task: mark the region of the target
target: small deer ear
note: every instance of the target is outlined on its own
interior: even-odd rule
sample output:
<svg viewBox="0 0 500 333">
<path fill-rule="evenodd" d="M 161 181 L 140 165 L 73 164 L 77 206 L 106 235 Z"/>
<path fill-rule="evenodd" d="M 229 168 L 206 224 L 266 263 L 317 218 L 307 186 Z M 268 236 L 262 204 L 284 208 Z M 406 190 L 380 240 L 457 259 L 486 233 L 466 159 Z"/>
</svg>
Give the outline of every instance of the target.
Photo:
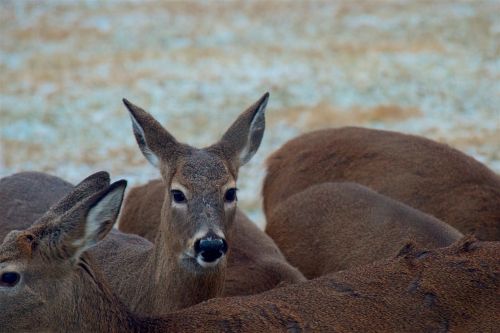
<svg viewBox="0 0 500 333">
<path fill-rule="evenodd" d="M 248 162 L 254 155 L 258 149 L 262 140 L 265 128 L 265 111 L 270 93 L 265 93 L 260 99 L 241 114 L 225 133 L 220 141 L 215 145 L 221 147 L 227 157 L 230 158 L 236 168 L 238 168 Z"/>
<path fill-rule="evenodd" d="M 75 217 L 77 222 L 68 221 L 71 228 L 66 228 L 66 234 L 69 238 L 74 251 L 73 258 L 77 258 L 86 250 L 94 245 L 105 237 L 111 230 L 118 216 L 123 199 L 125 190 L 127 183 L 124 179 L 114 183 L 107 189 L 93 196 L 87 200 L 80 206 L 76 208 L 76 214 L 70 214 Z M 84 215 L 84 218 L 77 218 L 81 215 Z"/>
<path fill-rule="evenodd" d="M 159 167 L 160 161 L 163 156 L 167 161 L 170 156 L 175 156 L 175 153 L 178 147 L 178 143 L 174 137 L 155 119 L 148 113 L 124 98 L 123 101 L 129 112 L 131 118 L 134 135 L 141 151 L 148 161 L 155 167 Z"/>
</svg>

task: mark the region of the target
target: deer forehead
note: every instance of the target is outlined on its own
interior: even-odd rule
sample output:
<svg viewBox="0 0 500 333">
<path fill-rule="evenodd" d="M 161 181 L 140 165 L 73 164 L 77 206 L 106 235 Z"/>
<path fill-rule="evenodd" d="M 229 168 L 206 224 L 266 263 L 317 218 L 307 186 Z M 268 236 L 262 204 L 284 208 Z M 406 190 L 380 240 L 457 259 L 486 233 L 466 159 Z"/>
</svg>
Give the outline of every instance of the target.
<svg viewBox="0 0 500 333">
<path fill-rule="evenodd" d="M 19 253 L 18 251 L 14 251 L 16 247 L 12 247 L 11 244 L 5 244 L 4 242 L 4 244 L 0 246 L 0 269 L 5 266 L 5 263 L 14 259 Z"/>
<path fill-rule="evenodd" d="M 6 262 L 6 261 L 18 259 L 23 256 L 25 251 L 22 251 L 24 245 L 18 241 L 19 235 L 23 232 L 15 230 L 7 234 L 4 241 L 0 245 L 0 263 Z"/>
<path fill-rule="evenodd" d="M 6 263 L 22 259 L 23 257 L 27 257 L 25 253 L 19 247 L 16 241 L 14 240 L 7 240 L 2 244 L 0 246 L 0 268 L 5 267 Z"/>
<path fill-rule="evenodd" d="M 190 190 L 195 192 L 208 190 L 212 190 L 216 188 L 225 188 L 230 184 L 234 184 L 235 180 L 224 161 L 216 155 L 201 150 L 193 154 L 184 158 L 179 162 L 177 170 L 173 178 L 173 182 L 178 183 L 182 185 Z"/>
</svg>

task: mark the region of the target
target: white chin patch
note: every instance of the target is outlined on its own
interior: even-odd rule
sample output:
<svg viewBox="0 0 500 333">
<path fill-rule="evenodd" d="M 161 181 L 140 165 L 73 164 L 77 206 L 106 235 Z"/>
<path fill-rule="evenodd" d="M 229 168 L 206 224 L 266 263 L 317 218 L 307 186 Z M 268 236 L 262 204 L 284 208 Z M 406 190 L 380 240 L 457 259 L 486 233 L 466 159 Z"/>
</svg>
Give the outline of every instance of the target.
<svg viewBox="0 0 500 333">
<path fill-rule="evenodd" d="M 198 256 L 197 256 L 196 260 L 199 265 L 204 268 L 210 268 L 214 267 L 218 265 L 220 261 L 224 256 L 222 256 L 214 261 L 213 262 L 209 262 L 205 261 L 201 258 L 201 255 L 200 255 Z"/>
</svg>

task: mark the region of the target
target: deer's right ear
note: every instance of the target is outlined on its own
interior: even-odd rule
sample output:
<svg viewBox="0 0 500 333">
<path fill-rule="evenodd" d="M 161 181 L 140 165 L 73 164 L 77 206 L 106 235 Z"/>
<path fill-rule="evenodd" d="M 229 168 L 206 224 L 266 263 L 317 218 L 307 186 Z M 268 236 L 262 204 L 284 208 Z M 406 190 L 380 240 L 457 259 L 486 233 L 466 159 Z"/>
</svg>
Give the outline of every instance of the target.
<svg viewBox="0 0 500 333">
<path fill-rule="evenodd" d="M 177 140 L 155 119 L 148 113 L 124 98 L 123 101 L 129 112 L 132 122 L 133 130 L 135 137 L 140 149 L 145 157 L 153 166 L 158 167 L 162 158 L 166 159 L 170 156 L 174 156 L 178 146 Z"/>
</svg>

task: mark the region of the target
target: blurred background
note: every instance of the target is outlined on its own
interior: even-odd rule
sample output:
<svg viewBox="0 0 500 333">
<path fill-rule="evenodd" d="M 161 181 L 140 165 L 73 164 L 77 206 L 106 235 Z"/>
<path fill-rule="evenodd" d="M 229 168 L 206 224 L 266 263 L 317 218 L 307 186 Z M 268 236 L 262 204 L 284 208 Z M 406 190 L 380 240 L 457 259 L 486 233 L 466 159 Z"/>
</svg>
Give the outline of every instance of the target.
<svg viewBox="0 0 500 333">
<path fill-rule="evenodd" d="M 287 140 L 301 133 L 319 128 L 352 125 L 386 129 L 418 134 L 452 145 L 500 172 L 500 1 L 289 1 L 196 2 L 124 1 L 0 1 L 0 177 L 26 169 L 49 172 L 75 183 L 96 170 L 108 170 L 114 179 L 125 177 L 134 186 L 160 176 L 146 161 L 133 139 L 130 120 L 120 100 L 125 97 L 149 111 L 178 139 L 196 146 L 206 146 L 217 140 L 234 119 L 266 91 L 271 93 L 267 114 L 267 128 L 260 150 L 251 162 L 239 171 L 239 204 L 261 226 L 264 221 L 260 208 L 260 193 L 266 157 Z"/>
</svg>

